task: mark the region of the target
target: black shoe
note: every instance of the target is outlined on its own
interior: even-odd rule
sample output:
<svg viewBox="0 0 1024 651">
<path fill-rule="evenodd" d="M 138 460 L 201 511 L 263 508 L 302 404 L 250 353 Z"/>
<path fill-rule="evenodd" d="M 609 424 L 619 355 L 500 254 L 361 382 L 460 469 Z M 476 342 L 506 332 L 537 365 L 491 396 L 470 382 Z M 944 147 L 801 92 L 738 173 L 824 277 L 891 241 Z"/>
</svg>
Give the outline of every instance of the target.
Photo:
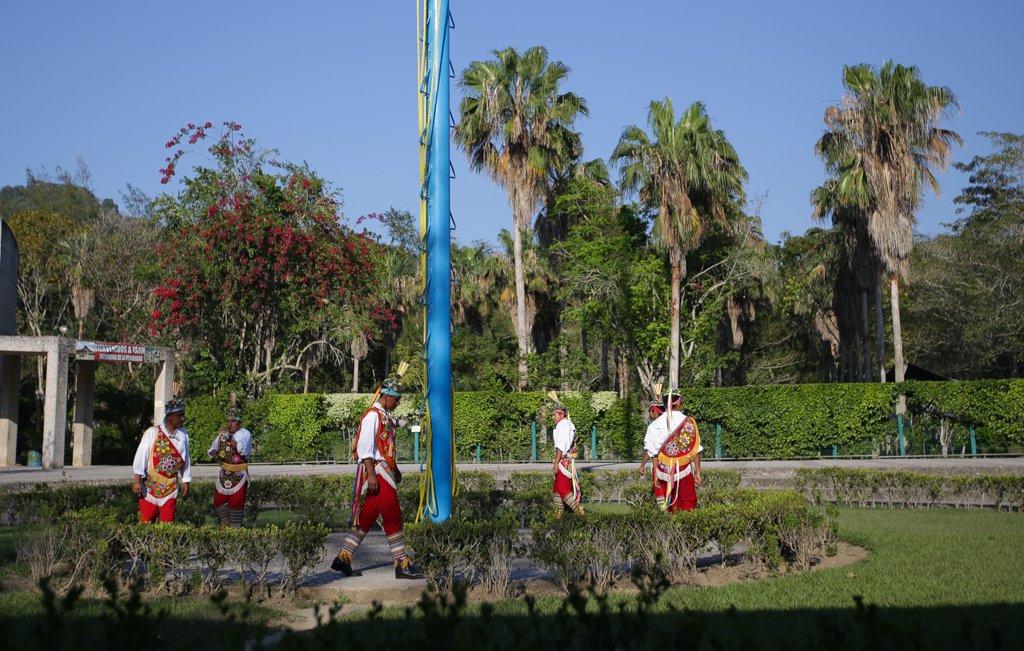
<svg viewBox="0 0 1024 651">
<path fill-rule="evenodd" d="M 396 579 L 420 579 L 424 578 L 423 575 L 422 570 L 414 564 L 411 563 L 403 568 L 403 567 L 396 565 L 395 572 Z"/>
<path fill-rule="evenodd" d="M 362 573 L 353 569 L 350 563 L 343 561 L 336 557 L 332 563 L 331 568 L 332 570 L 344 573 L 347 577 L 362 576 Z"/>
</svg>

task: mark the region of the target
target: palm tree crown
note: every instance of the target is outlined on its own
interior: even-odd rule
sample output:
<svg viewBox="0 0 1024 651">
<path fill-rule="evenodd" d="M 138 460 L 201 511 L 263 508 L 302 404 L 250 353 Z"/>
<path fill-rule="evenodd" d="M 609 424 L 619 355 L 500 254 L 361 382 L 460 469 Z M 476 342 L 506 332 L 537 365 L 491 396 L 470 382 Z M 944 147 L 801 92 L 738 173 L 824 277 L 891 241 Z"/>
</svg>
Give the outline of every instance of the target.
<svg viewBox="0 0 1024 651">
<path fill-rule="evenodd" d="M 649 105 L 648 121 L 654 140 L 642 129 L 634 125 L 625 129 L 610 159 L 613 164 L 621 164 L 621 185 L 624 192 L 637 191 L 642 200 L 659 208 L 654 234 L 668 251 L 672 272 L 672 343 L 669 383 L 674 386 L 678 380 L 680 281 L 686 276 L 685 259 L 687 253 L 701 243 L 709 220 L 726 223 L 730 214 L 728 206 L 740 200 L 747 177 L 736 152 L 721 130 L 715 130 L 703 104 L 695 101 L 676 122 L 671 100 L 667 98 L 663 102 L 653 101 Z"/>
<path fill-rule="evenodd" d="M 552 169 L 566 167 L 567 162 L 582 155 L 580 136 L 573 129 L 574 120 L 589 113 L 585 100 L 572 93 L 560 93 L 561 85 L 571 70 L 561 62 L 549 62 L 545 47 L 533 47 L 521 54 L 514 47 L 494 52 L 494 61 L 473 62 L 462 74 L 459 84 L 465 94 L 460 105 L 460 120 L 454 130 L 453 139 L 464 151 L 473 170 L 484 173 L 507 192 L 513 218 L 516 306 L 516 328 L 520 358 L 520 387 L 525 388 L 527 381 L 526 355 L 529 351 L 529 336 L 522 255 L 522 232 L 529 228 L 533 213 L 544 196 L 547 180 Z"/>
</svg>

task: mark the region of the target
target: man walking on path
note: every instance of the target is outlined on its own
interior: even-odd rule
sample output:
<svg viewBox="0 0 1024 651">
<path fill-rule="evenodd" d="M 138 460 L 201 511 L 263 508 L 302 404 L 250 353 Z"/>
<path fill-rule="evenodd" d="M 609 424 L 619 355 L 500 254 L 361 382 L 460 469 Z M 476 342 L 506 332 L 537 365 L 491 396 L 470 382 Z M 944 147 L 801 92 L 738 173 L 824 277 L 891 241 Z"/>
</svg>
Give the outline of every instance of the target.
<svg viewBox="0 0 1024 651">
<path fill-rule="evenodd" d="M 231 394 L 231 407 L 228 412 L 226 426 L 213 441 L 208 453 L 209 457 L 218 462 L 221 469 L 215 485 L 214 508 L 221 527 L 241 528 L 243 519 L 245 498 L 250 479 L 247 470 L 247 465 L 252 453 L 253 443 L 251 432 L 242 427 L 242 411 L 235 405 L 235 395 Z"/>
<path fill-rule="evenodd" d="M 657 416 L 649 425 L 645 439 L 645 453 L 639 472 L 643 474 L 646 461 L 651 458 L 653 464 L 652 473 L 653 489 L 656 501 L 661 510 L 674 513 L 680 510 L 690 511 L 697 506 L 696 487 L 701 486 L 700 454 L 704 448 L 700 445 L 699 435 L 695 421 L 678 410 L 682 399 L 675 390 L 670 390 L 665 396 L 665 412 Z M 652 403 L 652 416 L 655 410 Z"/>
<path fill-rule="evenodd" d="M 353 453 L 360 465 L 357 472 L 350 529 L 343 540 L 341 549 L 331 568 L 348 576 L 362 575 L 351 568 L 352 557 L 369 530 L 380 516 L 394 561 L 396 579 L 422 579 L 422 571 L 411 562 L 404 545 L 403 522 L 396 489 L 403 477 L 395 461 L 395 433 L 397 424 L 391 413 L 399 404 L 401 397 L 401 385 L 398 378 L 389 378 L 382 385 L 377 399 L 363 416 Z M 365 487 L 366 496 L 360 509 L 360 499 Z"/>
<path fill-rule="evenodd" d="M 186 404 L 175 396 L 166 405 L 164 422 L 158 426 L 147 429 L 140 442 L 133 463 L 134 479 L 132 491 L 140 497 L 140 522 L 173 522 L 177 497 L 186 495 L 191 481 L 188 432 L 182 427 L 185 415 Z"/>
<path fill-rule="evenodd" d="M 555 449 L 555 456 L 552 470 L 554 475 L 553 490 L 553 499 L 557 516 L 561 517 L 566 509 L 581 515 L 585 514 L 581 502 L 581 494 L 578 476 L 575 466 L 575 459 L 578 454 L 575 442 L 576 429 L 569 417 L 567 409 L 557 398 L 557 393 L 553 391 L 548 395 L 553 399 L 552 416 L 555 426 L 553 437 Z"/>
</svg>

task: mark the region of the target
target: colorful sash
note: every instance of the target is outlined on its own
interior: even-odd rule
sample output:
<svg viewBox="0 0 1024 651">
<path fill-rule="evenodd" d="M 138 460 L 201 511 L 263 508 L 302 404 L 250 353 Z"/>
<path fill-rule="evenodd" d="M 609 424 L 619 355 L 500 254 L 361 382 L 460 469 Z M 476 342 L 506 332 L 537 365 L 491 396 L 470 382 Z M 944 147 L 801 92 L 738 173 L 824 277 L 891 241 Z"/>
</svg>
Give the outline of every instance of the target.
<svg viewBox="0 0 1024 651">
<path fill-rule="evenodd" d="M 374 403 L 366 412 L 360 422 L 360 432 L 363 419 L 367 417 L 372 409 L 378 413 L 378 425 L 375 437 L 375 446 L 378 453 L 383 456 L 385 460 L 375 460 L 374 466 L 378 474 L 382 474 L 380 470 L 384 471 L 382 477 L 393 486 L 397 487 L 394 472 L 396 468 L 395 455 L 395 439 L 397 423 L 385 410 Z M 366 479 L 365 474 L 365 466 L 360 462 L 358 466 L 354 490 L 352 510 L 349 525 L 357 521 L 360 507 L 360 500 Z M 359 463 L 357 450 L 358 440 L 358 435 L 352 449 L 352 454 Z"/>
<path fill-rule="evenodd" d="M 230 432 L 222 431 L 218 438 L 218 446 L 216 458 L 221 468 L 219 479 L 220 486 L 226 491 L 235 492 L 231 490 L 240 487 L 247 479 L 247 459 L 237 451 L 237 442 Z"/>
<path fill-rule="evenodd" d="M 666 500 L 661 504 L 662 510 L 667 510 L 677 497 L 680 484 L 679 480 L 689 471 L 689 465 L 696 457 L 700 448 L 698 427 L 692 417 L 686 417 L 676 430 L 671 434 L 656 458 L 654 476 L 655 482 L 659 479 L 666 481 Z"/>
<path fill-rule="evenodd" d="M 145 483 L 147 490 L 154 498 L 161 499 L 172 495 L 178 488 L 178 474 L 184 467 L 185 461 L 175 447 L 161 425 L 156 434 L 149 460 L 147 476 Z"/>
<path fill-rule="evenodd" d="M 578 502 L 581 498 L 581 492 L 578 473 L 575 464 L 575 459 L 578 458 L 578 451 L 574 437 L 570 447 L 570 451 L 562 456 L 559 465 L 560 472 L 571 480 L 573 495 Z"/>
</svg>

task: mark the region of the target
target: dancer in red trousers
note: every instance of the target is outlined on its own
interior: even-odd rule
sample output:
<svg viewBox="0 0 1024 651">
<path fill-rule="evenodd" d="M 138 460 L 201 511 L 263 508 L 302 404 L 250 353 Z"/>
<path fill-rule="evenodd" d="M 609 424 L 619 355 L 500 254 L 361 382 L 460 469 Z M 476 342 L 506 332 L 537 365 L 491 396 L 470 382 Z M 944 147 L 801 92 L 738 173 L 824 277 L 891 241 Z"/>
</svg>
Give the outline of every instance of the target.
<svg viewBox="0 0 1024 651">
<path fill-rule="evenodd" d="M 182 427 L 185 415 L 186 404 L 175 396 L 166 404 L 164 423 L 146 430 L 138 447 L 133 463 L 134 479 L 132 491 L 140 497 L 140 522 L 173 522 L 177 497 L 186 495 L 191 481 L 188 432 Z"/>
<path fill-rule="evenodd" d="M 353 453 L 359 462 L 350 529 L 343 540 L 341 549 L 331 568 L 348 576 L 362 575 L 351 567 L 352 557 L 369 530 L 380 516 L 394 561 L 396 579 L 422 579 L 422 572 L 411 560 L 404 545 L 403 520 L 396 489 L 403 477 L 395 461 L 395 433 L 397 424 L 391 413 L 399 404 L 401 397 L 401 384 L 398 378 L 389 378 L 380 387 L 379 396 L 363 416 Z M 365 495 L 360 508 L 361 496 Z"/>
</svg>

